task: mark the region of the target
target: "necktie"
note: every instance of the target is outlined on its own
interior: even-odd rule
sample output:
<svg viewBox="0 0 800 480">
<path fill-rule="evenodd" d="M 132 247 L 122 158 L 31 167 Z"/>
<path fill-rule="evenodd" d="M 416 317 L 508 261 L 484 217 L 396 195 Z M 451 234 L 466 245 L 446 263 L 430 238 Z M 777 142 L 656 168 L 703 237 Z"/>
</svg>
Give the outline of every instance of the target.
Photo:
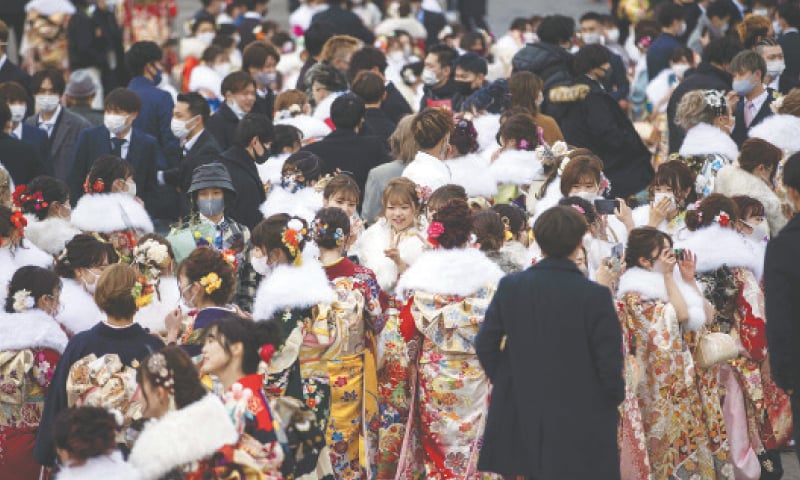
<svg viewBox="0 0 800 480">
<path fill-rule="evenodd" d="M 755 116 L 755 104 L 751 101 L 747 99 L 745 106 L 745 113 L 744 117 L 746 125 L 749 127 L 753 120 Z"/>
<path fill-rule="evenodd" d="M 125 139 L 116 137 L 111 139 L 112 145 L 112 154 L 121 158 L 122 158 L 122 147 L 126 141 Z"/>
<path fill-rule="evenodd" d="M 49 122 L 39 122 L 39 127 L 43 129 L 47 132 L 48 137 L 51 137 L 54 125 L 53 123 Z"/>
</svg>

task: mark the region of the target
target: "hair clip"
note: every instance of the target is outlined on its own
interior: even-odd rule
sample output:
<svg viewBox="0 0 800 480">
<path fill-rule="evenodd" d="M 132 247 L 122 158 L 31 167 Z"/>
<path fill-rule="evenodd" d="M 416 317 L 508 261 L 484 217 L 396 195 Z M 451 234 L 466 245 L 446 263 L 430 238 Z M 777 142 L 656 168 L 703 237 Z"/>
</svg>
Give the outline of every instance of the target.
<svg viewBox="0 0 800 480">
<path fill-rule="evenodd" d="M 22 289 L 14 293 L 13 298 L 13 310 L 18 313 L 20 313 L 32 309 L 35 305 L 35 301 L 31 294 L 30 290 Z"/>
<path fill-rule="evenodd" d="M 282 242 L 294 260 L 293 264 L 296 266 L 302 265 L 302 261 L 300 248 L 300 244 L 307 232 L 301 221 L 293 217 L 288 223 L 282 234 Z"/>
<path fill-rule="evenodd" d="M 174 388 L 174 375 L 168 367 L 166 358 L 162 353 L 158 352 L 151 355 L 147 362 L 146 367 L 149 373 L 151 374 L 153 382 L 157 385 L 172 391 Z"/>
<path fill-rule="evenodd" d="M 716 90 L 704 90 L 703 93 L 706 104 L 713 109 L 716 116 L 721 116 L 727 114 L 727 103 L 723 92 Z"/>
<path fill-rule="evenodd" d="M 216 272 L 211 272 L 206 275 L 200 279 L 200 284 L 204 287 L 206 294 L 210 295 L 210 294 L 222 287 L 222 280 Z"/>
</svg>

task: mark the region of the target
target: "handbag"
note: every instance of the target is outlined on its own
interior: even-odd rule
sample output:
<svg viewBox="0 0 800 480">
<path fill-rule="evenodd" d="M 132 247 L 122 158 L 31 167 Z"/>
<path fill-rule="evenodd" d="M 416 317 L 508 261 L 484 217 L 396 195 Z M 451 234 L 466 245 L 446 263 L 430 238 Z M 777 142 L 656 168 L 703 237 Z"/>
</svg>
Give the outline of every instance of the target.
<svg viewBox="0 0 800 480">
<path fill-rule="evenodd" d="M 706 332 L 701 336 L 699 340 L 695 358 L 697 365 L 701 368 L 707 369 L 714 365 L 736 358 L 739 354 L 739 350 L 735 340 L 728 334 L 720 332 Z"/>
</svg>

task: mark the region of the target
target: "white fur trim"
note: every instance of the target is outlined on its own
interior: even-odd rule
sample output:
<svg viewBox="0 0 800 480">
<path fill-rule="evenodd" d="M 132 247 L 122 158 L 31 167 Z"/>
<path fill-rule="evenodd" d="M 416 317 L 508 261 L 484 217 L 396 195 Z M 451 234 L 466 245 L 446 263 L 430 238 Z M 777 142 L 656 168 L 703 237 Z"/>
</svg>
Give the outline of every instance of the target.
<svg viewBox="0 0 800 480">
<path fill-rule="evenodd" d="M 547 187 L 545 191 L 545 195 L 535 203 L 535 210 L 533 216 L 530 221 L 531 228 L 540 215 L 545 211 L 556 206 L 563 196 L 563 195 L 560 189 L 561 177 L 557 176 Z"/>
<path fill-rule="evenodd" d="M 497 184 L 492 175 L 490 170 L 479 156 L 475 154 L 470 154 L 465 156 L 453 159 L 447 161 L 447 165 L 450 169 L 452 177 L 451 183 L 463 186 L 469 197 L 493 197 L 497 192 Z"/>
<path fill-rule="evenodd" d="M 9 247 L 0 247 L 0 304 L 5 302 L 7 287 L 16 270 L 24 266 L 36 266 L 44 268 L 51 268 L 53 264 L 53 257 L 32 244 L 32 242 L 24 241 L 22 246 L 18 247 L 12 252 Z"/>
<path fill-rule="evenodd" d="M 206 458 L 223 446 L 236 443 L 239 437 L 227 410 L 220 399 L 211 393 L 182 409 L 172 411 L 148 424 L 140 434 L 131 451 L 129 462 L 141 475 L 143 480 L 156 480 L 176 467 Z"/>
<path fill-rule="evenodd" d="M 526 269 L 532 265 L 533 256 L 529 248 L 526 247 L 521 243 L 515 240 L 504 243 L 499 252 L 508 254 L 512 261 L 523 269 Z"/>
<path fill-rule="evenodd" d="M 107 455 L 89 458 L 83 465 L 62 468 L 57 475 L 56 480 L 79 480 L 102 479 L 127 480 L 140 480 L 141 478 L 138 472 L 129 464 L 125 462 L 120 451 L 116 450 Z"/>
<path fill-rule="evenodd" d="M 542 169 L 542 165 L 535 152 L 520 150 L 504 150 L 490 166 L 490 170 L 496 182 L 500 184 L 529 185 L 540 173 Z"/>
<path fill-rule="evenodd" d="M 378 221 L 367 229 L 360 237 L 350 253 L 357 255 L 362 265 L 372 270 L 375 274 L 381 289 L 388 293 L 393 292 L 398 273 L 396 264 L 383 253 L 390 247 L 391 228 L 385 218 L 381 217 Z M 413 265 L 426 248 L 427 244 L 421 233 L 415 235 L 403 237 L 397 247 L 401 257 L 407 264 Z"/>
<path fill-rule="evenodd" d="M 160 301 L 157 294 L 153 294 L 153 301 L 148 305 L 138 310 L 134 317 L 134 321 L 149 329 L 151 333 L 157 333 L 167 330 L 164 321 L 166 316 L 178 307 L 180 299 L 180 292 L 176 277 L 161 277 L 159 281 L 158 289 L 160 296 Z"/>
<path fill-rule="evenodd" d="M 764 207 L 770 231 L 773 236 L 778 234 L 788 221 L 783 213 L 781 200 L 777 196 L 762 179 L 735 165 L 725 165 L 717 174 L 714 186 L 715 192 L 731 197 L 735 195 L 747 195 L 760 201 Z M 795 134 L 800 138 L 800 130 Z"/>
<path fill-rule="evenodd" d="M 323 120 L 303 114 L 301 114 L 291 118 L 276 120 L 275 124 L 291 125 L 302 131 L 304 141 L 321 139 L 331 133 L 331 129 Z"/>
<path fill-rule="evenodd" d="M 675 248 L 690 249 L 697 257 L 697 272 L 702 273 L 709 272 L 726 265 L 732 268 L 739 267 L 748 269 L 760 280 L 763 269 L 763 250 L 758 249 L 733 229 L 720 227 L 717 223 L 693 232 L 687 230 L 675 243 Z"/>
<path fill-rule="evenodd" d="M 800 150 L 800 118 L 794 115 L 782 114 L 769 116 L 749 131 L 749 138 L 760 138 L 782 149 L 788 156 Z"/>
<path fill-rule="evenodd" d="M 400 278 L 397 285 L 398 296 L 404 297 L 414 290 L 435 294 L 447 294 L 465 296 L 473 294 L 486 285 L 496 285 L 504 275 L 501 269 L 481 252 L 473 248 L 448 250 L 442 249 L 426 251 Z"/>
<path fill-rule="evenodd" d="M 620 278 L 617 297 L 621 298 L 628 293 L 638 293 L 643 300 L 659 300 L 668 304 L 669 298 L 662 274 L 648 271 L 638 267 L 634 267 L 627 270 Z M 686 328 L 691 331 L 699 331 L 707 320 L 704 305 L 704 298 L 681 278 L 677 267 L 675 267 L 674 277 L 679 290 L 688 308 L 689 317 L 686 323 Z"/>
<path fill-rule="evenodd" d="M 309 223 L 313 221 L 318 210 L 322 208 L 323 202 L 323 197 L 321 192 L 317 192 L 313 187 L 302 188 L 293 194 L 278 186 L 270 193 L 268 198 L 259 208 L 264 217 L 267 218 L 275 214 L 284 213 L 302 218 Z"/>
<path fill-rule="evenodd" d="M 321 265 L 316 260 L 304 258 L 302 265 L 298 267 L 284 265 L 280 266 L 259 285 L 254 301 L 253 316 L 257 321 L 269 320 L 277 311 L 283 308 L 307 308 L 322 303 L 329 303 L 335 301 L 335 294 Z"/>
<path fill-rule="evenodd" d="M 19 313 L 0 313 L 0 351 L 19 350 L 37 348 L 49 348 L 62 354 L 68 342 L 66 335 L 55 320 L 49 314 L 39 309 L 34 309 Z"/>
<path fill-rule="evenodd" d="M 89 329 L 103 319 L 104 315 L 97 306 L 92 295 L 87 292 L 79 282 L 74 279 L 66 278 L 62 278 L 62 290 L 60 296 L 60 303 L 62 306 L 62 310 L 56 317 L 56 321 L 67 329 L 70 334 L 75 334 Z"/>
<path fill-rule="evenodd" d="M 437 158 L 424 152 L 419 151 L 412 162 L 403 171 L 402 176 L 411 180 L 419 186 L 428 186 L 432 191 L 442 186 L 451 183 L 451 174 L 446 162 L 443 162 Z"/>
<path fill-rule="evenodd" d="M 72 225 L 68 219 L 56 217 L 51 217 L 40 221 L 33 215 L 25 215 L 28 221 L 28 225 L 25 229 L 25 237 L 33 244 L 42 250 L 52 255 L 59 255 L 65 247 L 66 243 L 70 241 L 73 237 L 82 232 Z"/>
<path fill-rule="evenodd" d="M 289 157 L 289 154 L 281 154 L 269 158 L 265 163 L 257 166 L 258 173 L 261 180 L 264 184 L 276 185 L 280 184 L 282 169 L 286 159 Z"/>
<path fill-rule="evenodd" d="M 693 155 L 719 154 L 723 155 L 732 163 L 738 159 L 739 150 L 735 142 L 724 132 L 711 124 L 701 123 L 688 130 L 683 142 L 679 150 L 679 154 L 684 156 Z"/>
<path fill-rule="evenodd" d="M 497 147 L 496 135 L 500 127 L 500 115 L 494 114 L 486 114 L 473 118 L 473 125 L 478 133 L 477 140 L 481 152 Z"/>
<path fill-rule="evenodd" d="M 154 230 L 152 222 L 145 208 L 132 197 L 125 193 L 103 193 L 101 194 L 88 194 L 81 197 L 71 215 L 72 224 L 83 231 L 88 232 L 108 233 L 128 229 L 136 229 L 151 234 Z"/>
</svg>

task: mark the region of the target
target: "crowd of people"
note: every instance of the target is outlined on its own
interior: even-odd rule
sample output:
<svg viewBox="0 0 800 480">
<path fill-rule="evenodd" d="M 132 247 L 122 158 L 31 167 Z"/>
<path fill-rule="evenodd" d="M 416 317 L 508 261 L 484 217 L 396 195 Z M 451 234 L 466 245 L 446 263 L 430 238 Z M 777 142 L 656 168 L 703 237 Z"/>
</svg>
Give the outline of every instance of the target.
<svg viewBox="0 0 800 480">
<path fill-rule="evenodd" d="M 206 0 L 184 26 L 173 0 L 8 0 L 0 4 L 0 479 L 470 479 L 777 480 L 783 476 L 781 453 L 800 439 L 791 419 L 800 413 L 800 242 L 800 4 L 795 0 L 612 1 L 608 11 L 516 18 L 501 36 L 488 27 L 486 1 L 388 0 L 304 0 L 292 2 L 288 25 L 272 21 L 266 0 Z"/>
</svg>

